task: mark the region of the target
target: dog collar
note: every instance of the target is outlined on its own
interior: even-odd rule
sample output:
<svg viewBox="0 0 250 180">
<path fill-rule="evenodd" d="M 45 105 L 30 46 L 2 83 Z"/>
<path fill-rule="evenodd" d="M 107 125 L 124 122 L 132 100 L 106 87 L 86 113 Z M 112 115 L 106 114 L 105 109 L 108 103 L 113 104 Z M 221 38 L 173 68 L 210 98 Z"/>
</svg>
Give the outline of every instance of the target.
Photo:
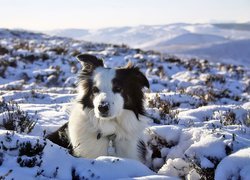
<svg viewBox="0 0 250 180">
<path fill-rule="evenodd" d="M 115 156 L 116 152 L 115 147 L 115 141 L 114 143 L 116 136 L 115 134 L 112 134 L 107 136 L 108 142 L 109 140 L 107 152 L 108 156 Z"/>
<path fill-rule="evenodd" d="M 106 138 L 108 139 L 108 143 L 107 154 L 109 156 L 115 156 L 116 154 L 115 144 L 116 134 L 109 134 L 111 135 L 107 135 Z M 102 134 L 99 130 L 97 133 L 97 140 L 99 140 L 102 136 Z"/>
</svg>

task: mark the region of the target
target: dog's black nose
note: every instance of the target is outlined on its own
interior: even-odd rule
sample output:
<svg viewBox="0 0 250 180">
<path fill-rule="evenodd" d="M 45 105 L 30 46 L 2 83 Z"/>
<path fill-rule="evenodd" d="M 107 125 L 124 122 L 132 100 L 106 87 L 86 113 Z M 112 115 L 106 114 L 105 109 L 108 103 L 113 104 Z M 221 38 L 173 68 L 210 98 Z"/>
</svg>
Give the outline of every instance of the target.
<svg viewBox="0 0 250 180">
<path fill-rule="evenodd" d="M 98 106 L 98 110 L 103 114 L 106 114 L 109 110 L 109 103 L 105 102 L 100 102 L 102 103 Z"/>
</svg>

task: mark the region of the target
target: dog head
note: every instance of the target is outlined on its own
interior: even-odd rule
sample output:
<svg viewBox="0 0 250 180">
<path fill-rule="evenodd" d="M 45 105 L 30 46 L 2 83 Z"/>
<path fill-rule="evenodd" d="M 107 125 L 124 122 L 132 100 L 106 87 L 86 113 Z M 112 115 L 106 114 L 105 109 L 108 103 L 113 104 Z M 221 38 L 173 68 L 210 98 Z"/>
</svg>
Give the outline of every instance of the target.
<svg viewBox="0 0 250 180">
<path fill-rule="evenodd" d="M 94 109 L 95 117 L 102 119 L 112 119 L 120 115 L 125 108 L 134 112 L 137 118 L 139 114 L 144 114 L 143 97 L 143 93 L 142 91 L 143 87 L 149 88 L 149 83 L 145 76 L 140 72 L 138 68 L 128 65 L 126 67 L 114 69 L 109 68 L 105 68 L 102 60 L 94 56 L 86 54 L 82 54 L 76 57 L 82 65 L 82 71 L 79 78 L 79 91 L 81 95 L 80 103 L 83 103 L 83 108 L 87 108 Z"/>
</svg>

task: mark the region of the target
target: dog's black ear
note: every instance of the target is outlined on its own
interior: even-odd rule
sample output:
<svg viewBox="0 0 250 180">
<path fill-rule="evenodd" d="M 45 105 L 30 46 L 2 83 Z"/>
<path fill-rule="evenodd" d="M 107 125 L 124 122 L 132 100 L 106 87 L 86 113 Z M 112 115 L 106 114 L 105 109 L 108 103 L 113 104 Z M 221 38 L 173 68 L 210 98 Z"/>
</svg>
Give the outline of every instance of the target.
<svg viewBox="0 0 250 180">
<path fill-rule="evenodd" d="M 142 87 L 146 87 L 149 88 L 150 86 L 148 81 L 144 74 L 140 71 L 138 67 L 135 67 L 131 61 L 129 61 L 125 67 L 123 68 L 128 70 L 130 71 L 130 75 L 133 77 L 131 78 L 137 80 L 138 83 L 141 84 Z"/>
<path fill-rule="evenodd" d="M 148 88 L 150 87 L 149 82 L 145 76 L 139 69 L 138 67 L 131 67 L 133 66 L 129 67 L 129 68 L 131 71 L 132 78 L 135 80 L 137 80 L 137 81 L 142 87 L 146 87 Z"/>
<path fill-rule="evenodd" d="M 142 72 L 137 68 L 136 69 L 134 73 L 135 74 L 135 78 L 137 78 L 138 82 L 144 87 L 150 88 L 148 87 L 150 87 L 149 82 L 148 80 Z"/>
<path fill-rule="evenodd" d="M 87 73 L 88 73 L 92 72 L 95 68 L 99 67 L 103 67 L 104 65 L 102 59 L 99 59 L 95 56 L 88 54 L 81 54 L 76 57 L 81 64 L 82 66 L 82 70 Z"/>
</svg>

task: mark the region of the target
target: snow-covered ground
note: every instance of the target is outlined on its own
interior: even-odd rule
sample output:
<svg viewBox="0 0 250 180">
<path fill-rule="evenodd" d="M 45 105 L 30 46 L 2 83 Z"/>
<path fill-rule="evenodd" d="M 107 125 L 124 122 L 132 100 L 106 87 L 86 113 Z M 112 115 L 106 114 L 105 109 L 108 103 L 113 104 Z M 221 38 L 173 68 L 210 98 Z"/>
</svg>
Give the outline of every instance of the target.
<svg viewBox="0 0 250 180">
<path fill-rule="evenodd" d="M 43 179 L 143 179 L 176 179 L 180 178 L 195 179 L 248 179 L 250 167 L 250 70 L 247 66 L 238 66 L 227 64 L 213 63 L 200 59 L 181 59 L 177 57 L 167 56 L 151 51 L 144 51 L 117 45 L 88 42 L 25 32 L 0 29 L 0 36 L 0 174 L 0 178 L 13 179 L 32 179 L 36 178 Z M 80 66 L 74 57 L 80 53 L 89 53 L 104 58 L 106 66 L 111 67 L 123 66 L 130 60 L 139 67 L 146 75 L 150 82 L 150 89 L 145 94 L 145 102 L 148 115 L 153 118 L 148 133 L 148 143 L 152 152 L 152 157 L 148 159 L 146 165 L 136 161 L 114 157 L 100 157 L 96 159 L 88 159 L 72 157 L 67 150 L 56 145 L 44 138 L 46 134 L 52 132 L 68 121 L 67 111 L 70 106 L 70 100 L 76 95 L 75 86 Z M 15 129 L 9 132 L 5 129 Z"/>
<path fill-rule="evenodd" d="M 80 29 L 64 29 L 45 32 L 51 35 L 55 35 L 96 42 L 100 42 L 120 44 L 126 44 L 134 48 L 140 48 L 148 50 L 156 50 L 161 52 L 188 56 L 189 55 L 194 56 L 194 55 L 200 58 L 206 58 L 212 61 L 218 62 L 218 61 L 231 63 L 233 61 L 238 64 L 246 64 L 246 61 L 250 66 L 250 56 L 249 52 L 250 46 L 250 23 L 236 24 L 198 24 L 176 23 L 177 24 L 159 25 L 144 25 L 132 27 L 123 27 L 105 28 L 96 30 Z"/>
</svg>

